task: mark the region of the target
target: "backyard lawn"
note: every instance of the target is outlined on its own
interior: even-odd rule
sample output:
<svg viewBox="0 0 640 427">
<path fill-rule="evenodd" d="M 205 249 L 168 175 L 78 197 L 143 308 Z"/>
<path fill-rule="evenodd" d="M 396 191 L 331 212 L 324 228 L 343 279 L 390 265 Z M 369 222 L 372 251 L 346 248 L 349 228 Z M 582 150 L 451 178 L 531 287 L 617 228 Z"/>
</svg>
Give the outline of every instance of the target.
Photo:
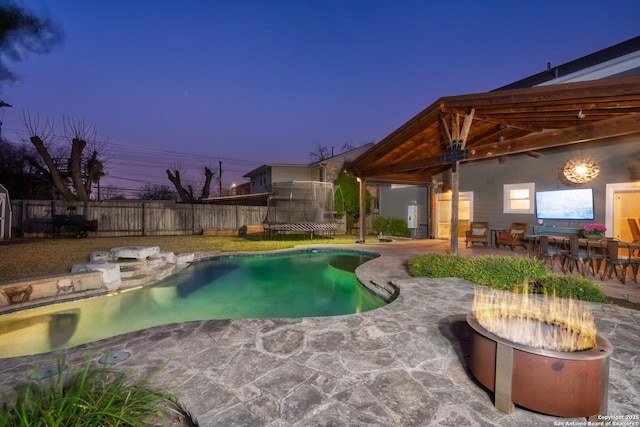
<svg viewBox="0 0 640 427">
<path fill-rule="evenodd" d="M 289 236 L 279 240 L 266 240 L 261 233 L 247 236 L 229 237 L 197 235 L 191 236 L 151 236 L 98 238 L 92 237 L 80 239 L 70 238 L 48 239 L 23 239 L 0 244 L 0 282 L 66 273 L 70 272 L 73 264 L 88 262 L 91 253 L 97 251 L 106 251 L 116 247 L 137 246 L 158 246 L 161 250 L 177 253 L 191 253 L 219 251 L 224 252 L 265 251 L 290 248 L 302 244 L 353 244 L 358 238 L 354 235 L 339 235 L 334 239 L 305 239 Z"/>
</svg>

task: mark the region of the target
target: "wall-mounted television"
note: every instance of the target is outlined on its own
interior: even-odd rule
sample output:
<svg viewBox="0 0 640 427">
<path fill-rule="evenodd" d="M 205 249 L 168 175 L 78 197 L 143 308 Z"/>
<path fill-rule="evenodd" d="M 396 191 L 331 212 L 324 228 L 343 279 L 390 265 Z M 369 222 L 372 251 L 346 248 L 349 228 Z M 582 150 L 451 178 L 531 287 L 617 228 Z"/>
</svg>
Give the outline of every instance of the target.
<svg viewBox="0 0 640 427">
<path fill-rule="evenodd" d="M 536 217 L 539 219 L 574 220 L 594 220 L 594 208 L 593 193 L 592 189 L 570 189 L 568 190 L 541 191 L 535 192 L 536 210 Z"/>
</svg>

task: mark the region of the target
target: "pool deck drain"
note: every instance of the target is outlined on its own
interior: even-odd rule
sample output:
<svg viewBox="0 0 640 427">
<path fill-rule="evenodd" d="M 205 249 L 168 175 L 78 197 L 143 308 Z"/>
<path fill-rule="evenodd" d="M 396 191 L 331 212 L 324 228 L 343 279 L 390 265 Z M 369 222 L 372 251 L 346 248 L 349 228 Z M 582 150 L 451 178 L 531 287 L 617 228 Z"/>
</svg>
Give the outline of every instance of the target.
<svg viewBox="0 0 640 427">
<path fill-rule="evenodd" d="M 112 352 L 100 358 L 98 362 L 103 365 L 116 365 L 123 362 L 128 359 L 131 355 L 131 353 L 127 351 L 115 351 L 117 352 Z"/>
<path fill-rule="evenodd" d="M 442 244 L 437 241 L 417 241 L 404 244 L 391 243 L 356 245 L 352 247 L 379 252 L 382 256 L 368 262 L 357 271 L 361 281 L 394 282 L 401 288 L 399 298 L 388 306 L 369 312 L 345 316 L 292 319 L 256 319 L 203 321 L 161 326 L 47 354 L 0 360 L 0 387 L 6 392 L 38 366 L 54 365 L 59 357 L 66 354 L 68 365 L 84 364 L 88 355 L 108 355 L 114 348 L 131 353 L 131 357 L 118 365 L 118 370 L 147 376 L 158 373 L 154 381 L 179 391 L 178 399 L 197 419 L 200 425 L 284 426 L 335 425 L 390 426 L 488 425 L 514 426 L 565 423 L 571 420 L 538 414 L 519 408 L 508 416 L 494 407 L 491 395 L 474 381 L 468 365 L 470 331 L 465 319 L 473 300 L 473 284 L 459 279 L 410 278 L 406 271 L 406 260 L 429 249 L 429 245 Z M 594 314 L 599 333 L 611 341 L 614 348 L 610 370 L 609 415 L 637 416 L 640 399 L 640 361 L 636 350 L 640 347 L 640 312 L 611 305 L 589 304 Z M 167 362 L 167 367 L 157 372 Z"/>
<path fill-rule="evenodd" d="M 42 367 L 37 369 L 28 376 L 28 379 L 34 381 L 39 381 L 53 377 L 57 375 L 61 372 L 65 372 L 68 368 L 67 363 L 62 366 L 56 365 L 51 365 Z"/>
</svg>

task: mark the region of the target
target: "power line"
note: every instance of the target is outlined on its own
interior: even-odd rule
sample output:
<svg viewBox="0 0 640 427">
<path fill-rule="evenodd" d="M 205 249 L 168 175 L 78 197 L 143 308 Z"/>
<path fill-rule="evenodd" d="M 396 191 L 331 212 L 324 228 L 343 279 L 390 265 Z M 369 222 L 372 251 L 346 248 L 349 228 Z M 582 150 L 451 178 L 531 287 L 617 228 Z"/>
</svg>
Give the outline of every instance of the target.
<svg viewBox="0 0 640 427">
<path fill-rule="evenodd" d="M 120 191 L 135 195 L 140 189 L 136 189 L 112 186 L 113 181 L 119 182 L 138 183 L 142 188 L 145 184 L 160 185 L 171 185 L 166 174 L 167 169 L 176 169 L 181 170 L 185 183 L 204 180 L 200 173 L 207 162 L 210 167 L 217 162 L 219 166 L 223 161 L 225 176 L 242 175 L 264 163 L 260 161 L 233 158 L 150 147 L 96 140 L 97 141 L 87 141 L 104 145 L 109 152 L 105 163 L 107 174 L 104 178 L 105 186 L 115 187 L 115 191 Z M 20 142 L 4 140 L 8 143 L 14 145 L 25 144 L 29 136 L 28 131 L 11 128 L 5 128 L 2 130 L 14 132 L 21 140 Z M 68 137 L 53 133 L 50 137 L 62 140 Z"/>
</svg>

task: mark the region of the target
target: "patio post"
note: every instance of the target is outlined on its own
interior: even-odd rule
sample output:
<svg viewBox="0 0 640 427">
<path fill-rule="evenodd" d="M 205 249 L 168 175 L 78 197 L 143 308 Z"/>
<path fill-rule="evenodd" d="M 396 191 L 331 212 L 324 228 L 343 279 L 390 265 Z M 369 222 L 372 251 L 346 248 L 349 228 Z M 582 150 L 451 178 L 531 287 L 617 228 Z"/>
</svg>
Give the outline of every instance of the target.
<svg viewBox="0 0 640 427">
<path fill-rule="evenodd" d="M 359 243 L 365 243 L 366 213 L 366 178 L 362 177 L 357 177 L 357 181 L 359 182 L 359 237 Z"/>
</svg>

